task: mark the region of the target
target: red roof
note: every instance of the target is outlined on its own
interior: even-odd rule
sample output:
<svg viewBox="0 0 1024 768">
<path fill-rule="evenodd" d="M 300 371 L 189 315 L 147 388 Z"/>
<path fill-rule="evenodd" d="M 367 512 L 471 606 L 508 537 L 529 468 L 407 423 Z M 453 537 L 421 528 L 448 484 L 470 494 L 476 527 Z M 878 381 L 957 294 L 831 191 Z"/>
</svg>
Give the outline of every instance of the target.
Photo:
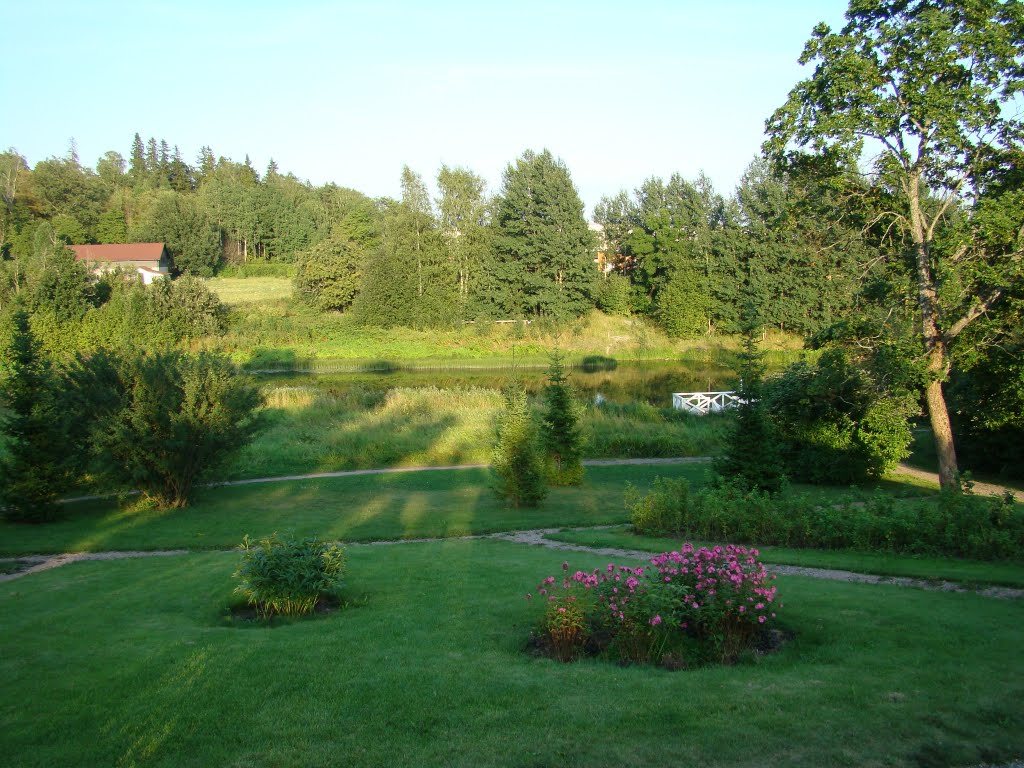
<svg viewBox="0 0 1024 768">
<path fill-rule="evenodd" d="M 164 251 L 164 243 L 135 243 L 131 244 L 75 245 L 70 246 L 74 252 L 78 261 L 99 262 L 156 261 L 160 260 Z"/>
</svg>

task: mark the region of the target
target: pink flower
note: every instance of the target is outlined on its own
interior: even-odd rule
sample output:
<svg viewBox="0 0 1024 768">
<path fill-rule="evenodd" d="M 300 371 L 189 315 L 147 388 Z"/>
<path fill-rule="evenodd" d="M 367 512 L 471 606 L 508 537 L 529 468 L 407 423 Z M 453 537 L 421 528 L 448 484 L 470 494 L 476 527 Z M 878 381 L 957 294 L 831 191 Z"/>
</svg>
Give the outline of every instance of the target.
<svg viewBox="0 0 1024 768">
<path fill-rule="evenodd" d="M 650 619 L 649 622 L 652 626 L 656 626 L 661 624 L 662 622 L 660 615 L 656 615 Z"/>
<path fill-rule="evenodd" d="M 766 620 L 766 617 L 762 615 L 758 617 L 758 621 L 763 624 Z"/>
</svg>

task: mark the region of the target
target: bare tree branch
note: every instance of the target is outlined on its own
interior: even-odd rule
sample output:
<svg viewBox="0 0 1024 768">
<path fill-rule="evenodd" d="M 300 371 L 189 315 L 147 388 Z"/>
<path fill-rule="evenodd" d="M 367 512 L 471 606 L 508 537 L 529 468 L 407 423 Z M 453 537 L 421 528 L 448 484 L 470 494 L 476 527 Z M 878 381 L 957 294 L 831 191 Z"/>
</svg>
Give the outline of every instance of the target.
<svg viewBox="0 0 1024 768">
<path fill-rule="evenodd" d="M 967 327 L 979 317 L 987 312 L 1002 296 L 1002 289 L 996 289 L 982 301 L 976 304 L 962 317 L 949 328 L 943 336 L 947 343 L 954 339 Z"/>
</svg>

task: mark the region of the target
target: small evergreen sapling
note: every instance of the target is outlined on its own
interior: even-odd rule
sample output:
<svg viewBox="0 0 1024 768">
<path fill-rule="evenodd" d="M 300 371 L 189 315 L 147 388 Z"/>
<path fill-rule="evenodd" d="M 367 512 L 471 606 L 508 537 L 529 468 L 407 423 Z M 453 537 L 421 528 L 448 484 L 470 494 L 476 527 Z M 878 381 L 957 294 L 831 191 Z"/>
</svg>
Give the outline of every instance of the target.
<svg viewBox="0 0 1024 768">
<path fill-rule="evenodd" d="M 497 494 L 509 500 L 515 506 L 537 506 L 547 494 L 544 476 L 544 465 L 536 428 L 529 407 L 525 390 L 521 385 L 514 385 L 505 392 L 505 408 L 499 418 L 498 438 L 493 457 L 494 488 Z"/>
<path fill-rule="evenodd" d="M 556 350 L 552 355 L 548 372 L 548 383 L 545 389 L 545 411 L 541 424 L 541 436 L 546 458 L 548 481 L 555 486 L 580 484 L 585 473 L 582 463 L 583 439 L 579 425 L 579 411 L 571 389 L 566 380 L 562 355 Z"/>
<path fill-rule="evenodd" d="M 777 435 L 762 403 L 762 385 L 765 369 L 763 352 L 759 349 L 755 335 L 757 328 L 749 323 L 744 331 L 744 350 L 741 354 L 739 394 L 740 398 L 735 425 L 731 434 L 724 454 L 717 458 L 714 464 L 715 471 L 724 479 L 736 483 L 746 490 L 760 489 L 769 493 L 776 493 L 781 489 L 785 479 Z"/>
</svg>

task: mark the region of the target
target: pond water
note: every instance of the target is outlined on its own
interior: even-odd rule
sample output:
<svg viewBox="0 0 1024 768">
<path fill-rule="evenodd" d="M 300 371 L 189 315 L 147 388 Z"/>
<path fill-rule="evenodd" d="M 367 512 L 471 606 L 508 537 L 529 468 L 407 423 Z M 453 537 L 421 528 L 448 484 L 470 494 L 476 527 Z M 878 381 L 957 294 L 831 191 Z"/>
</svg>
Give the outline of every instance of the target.
<svg viewBox="0 0 1024 768">
<path fill-rule="evenodd" d="M 735 388 L 737 377 L 733 370 L 720 363 L 668 362 L 619 362 L 602 359 L 588 364 L 566 367 L 567 378 L 580 397 L 593 402 L 631 403 L 644 402 L 657 407 L 670 407 L 673 392 L 712 391 Z M 494 368 L 448 367 L 426 368 L 389 365 L 375 371 L 357 370 L 309 373 L 269 373 L 257 375 L 257 380 L 266 387 L 291 386 L 313 387 L 340 395 L 354 388 L 385 391 L 395 388 L 417 388 L 432 387 L 455 390 L 477 388 L 500 390 L 515 378 L 521 380 L 529 392 L 539 392 L 546 384 L 547 366 Z"/>
</svg>

